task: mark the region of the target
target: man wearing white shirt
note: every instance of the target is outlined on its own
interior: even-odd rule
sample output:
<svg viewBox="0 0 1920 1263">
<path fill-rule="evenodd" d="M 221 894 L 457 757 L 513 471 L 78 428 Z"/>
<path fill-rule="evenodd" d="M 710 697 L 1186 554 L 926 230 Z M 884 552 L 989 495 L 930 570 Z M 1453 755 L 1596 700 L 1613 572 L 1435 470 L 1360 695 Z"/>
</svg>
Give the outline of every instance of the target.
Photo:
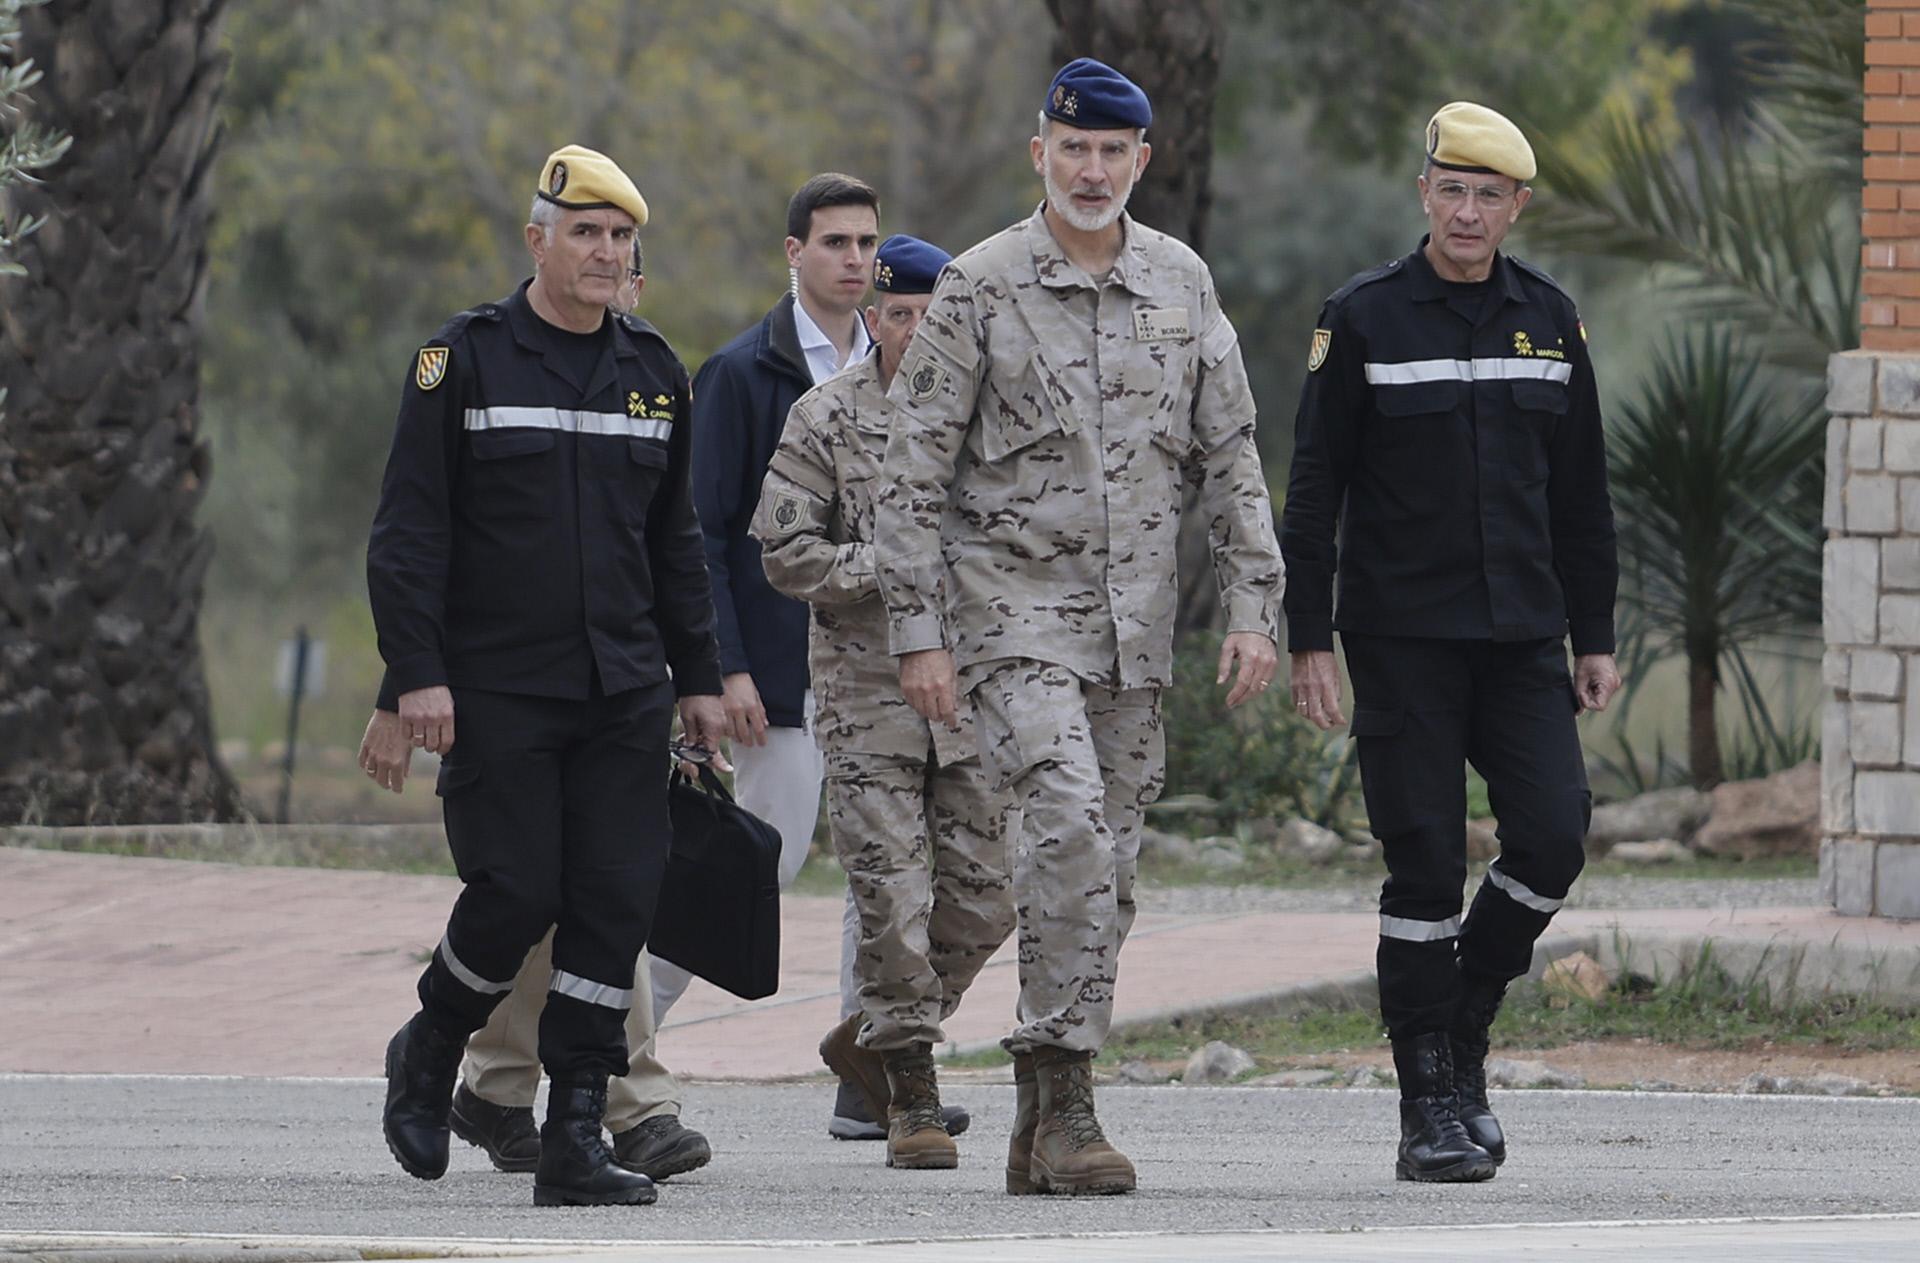
<svg viewBox="0 0 1920 1263">
<path fill-rule="evenodd" d="M 693 380 L 693 494 L 706 544 L 738 802 L 777 828 L 783 842 L 781 885 L 791 883 L 808 853 L 819 811 L 825 764 L 810 731 L 812 700 L 808 677 L 808 606 L 773 589 L 762 568 L 760 544 L 748 534 L 765 474 L 793 403 L 812 387 L 865 356 L 872 342 L 860 314 L 878 242 L 878 196 L 868 184 L 848 175 L 826 172 L 805 182 L 789 201 L 785 247 L 793 291 L 705 362 Z M 841 1093 L 829 1131 L 839 1138 L 885 1139 L 885 1120 L 870 1120 L 856 1093 Z M 859 925 L 849 900 L 843 931 L 841 979 L 842 1016 L 860 1009 L 851 967 Z M 685 972 L 661 960 L 652 968 L 656 1019 L 661 1019 L 689 982 Z M 965 1126 L 962 1115 L 949 1119 L 950 1131 Z"/>
</svg>

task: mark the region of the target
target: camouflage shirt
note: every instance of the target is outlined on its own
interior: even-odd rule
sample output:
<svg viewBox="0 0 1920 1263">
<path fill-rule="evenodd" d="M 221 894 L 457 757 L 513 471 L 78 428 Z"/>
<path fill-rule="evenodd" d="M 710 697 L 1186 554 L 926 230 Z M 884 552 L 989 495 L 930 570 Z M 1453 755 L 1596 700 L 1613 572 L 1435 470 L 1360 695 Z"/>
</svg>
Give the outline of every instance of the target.
<svg viewBox="0 0 1920 1263">
<path fill-rule="evenodd" d="M 894 411 L 881 387 L 877 350 L 806 393 L 793 405 L 768 470 L 749 531 L 763 546 L 762 563 L 769 581 L 779 591 L 812 604 L 808 666 L 815 696 L 814 733 L 824 752 L 925 756 L 933 749 L 942 767 L 978 757 L 966 705 L 961 706 L 961 732 L 930 724 L 909 707 L 900 688 L 897 662 L 887 649 L 887 618 L 873 570 L 875 499 Z"/>
<path fill-rule="evenodd" d="M 1237 342 L 1204 262 L 1186 246 L 1123 215 L 1124 245 L 1111 272 L 1097 282 L 1067 258 L 1045 222 L 1042 210 L 957 257 L 945 270 L 889 394 L 897 409 L 875 537 L 877 577 L 891 616 L 889 647 L 894 655 L 943 646 L 939 595 L 950 572 L 953 648 L 964 682 L 984 663 L 1016 655 L 1062 666 L 1091 681 L 1124 688 L 1168 685 L 1176 604 L 1175 547 L 1183 490 L 1191 481 L 1206 521 L 1228 629 L 1275 636 L 1283 574 L 1269 497 L 1254 440 L 1255 408 Z"/>
</svg>

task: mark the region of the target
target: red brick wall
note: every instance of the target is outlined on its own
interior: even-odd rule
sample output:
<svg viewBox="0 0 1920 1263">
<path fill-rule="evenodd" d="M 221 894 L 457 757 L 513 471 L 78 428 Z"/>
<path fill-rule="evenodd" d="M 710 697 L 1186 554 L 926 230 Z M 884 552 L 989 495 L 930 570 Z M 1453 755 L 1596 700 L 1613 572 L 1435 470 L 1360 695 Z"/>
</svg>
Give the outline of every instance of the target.
<svg viewBox="0 0 1920 1263">
<path fill-rule="evenodd" d="M 1864 349 L 1920 351 L 1920 0 L 1868 0 L 1866 44 L 1861 335 Z"/>
</svg>

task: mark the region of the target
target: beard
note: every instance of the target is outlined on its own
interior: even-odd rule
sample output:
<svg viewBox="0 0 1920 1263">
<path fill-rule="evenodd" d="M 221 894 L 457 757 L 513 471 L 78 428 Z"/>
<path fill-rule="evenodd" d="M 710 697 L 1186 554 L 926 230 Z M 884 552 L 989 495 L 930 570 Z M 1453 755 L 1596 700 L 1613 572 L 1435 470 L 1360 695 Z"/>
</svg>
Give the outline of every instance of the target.
<svg viewBox="0 0 1920 1263">
<path fill-rule="evenodd" d="M 1069 192 L 1056 184 L 1050 169 L 1043 165 L 1043 180 L 1048 203 L 1057 214 L 1075 229 L 1085 232 L 1098 232 L 1115 223 L 1125 209 L 1133 188 L 1131 183 L 1123 190 L 1116 190 L 1105 209 L 1097 212 L 1082 211 L 1072 203 Z"/>
</svg>

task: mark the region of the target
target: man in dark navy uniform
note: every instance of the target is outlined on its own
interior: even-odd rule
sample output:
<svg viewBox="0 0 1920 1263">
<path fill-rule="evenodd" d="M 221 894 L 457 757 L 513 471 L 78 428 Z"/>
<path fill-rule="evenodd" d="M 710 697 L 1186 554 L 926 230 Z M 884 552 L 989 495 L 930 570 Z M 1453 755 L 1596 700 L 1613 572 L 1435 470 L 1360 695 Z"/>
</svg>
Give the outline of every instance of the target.
<svg viewBox="0 0 1920 1263">
<path fill-rule="evenodd" d="M 1356 696 L 1353 723 L 1371 826 L 1386 852 L 1378 962 L 1381 1002 L 1402 1086 L 1399 1178 L 1438 1181 L 1487 1180 L 1505 1156 L 1505 1139 L 1487 1104 L 1484 1071 L 1489 1029 L 1508 983 L 1528 970 L 1533 946 L 1580 871 L 1591 806 L 1575 714 L 1605 708 L 1620 682 L 1613 658 L 1617 566 L 1599 407 L 1584 331 L 1572 301 L 1549 276 L 1498 249 L 1530 197 L 1535 157 L 1520 130 L 1492 109 L 1453 102 L 1430 121 L 1420 189 L 1431 232 L 1413 253 L 1356 277 L 1327 300 L 1310 345 L 1282 532 L 1294 704 L 1323 730 L 1344 722 L 1331 634 L 1339 630 Z M 1462 922 L 1466 805 L 1463 760 L 1485 776 L 1502 846 Z"/>
<path fill-rule="evenodd" d="M 664 339 L 644 321 L 608 314 L 648 208 L 629 178 L 606 156 L 572 145 L 549 156 L 525 233 L 536 274 L 509 298 L 456 315 L 418 354 L 406 386 L 367 556 L 370 595 L 386 676 L 378 708 L 395 711 L 410 743 L 443 756 L 439 779 L 450 846 L 465 886 L 419 986 L 421 1009 L 389 1043 L 384 1128 L 390 1150 L 411 1175 L 438 1179 L 448 1164 L 448 1111 L 461 1050 L 508 991 L 528 952 L 553 927 L 552 972 L 538 1043 L 552 1085 L 534 1187 L 536 1204 L 635 1204 L 654 1200 L 652 1181 L 615 1163 L 601 1130 L 608 1076 L 628 1071 L 623 1027 L 668 850 L 667 743 L 676 694 L 688 737 L 717 751 L 725 721 L 704 556 L 690 494 L 688 376 Z"/>
</svg>

